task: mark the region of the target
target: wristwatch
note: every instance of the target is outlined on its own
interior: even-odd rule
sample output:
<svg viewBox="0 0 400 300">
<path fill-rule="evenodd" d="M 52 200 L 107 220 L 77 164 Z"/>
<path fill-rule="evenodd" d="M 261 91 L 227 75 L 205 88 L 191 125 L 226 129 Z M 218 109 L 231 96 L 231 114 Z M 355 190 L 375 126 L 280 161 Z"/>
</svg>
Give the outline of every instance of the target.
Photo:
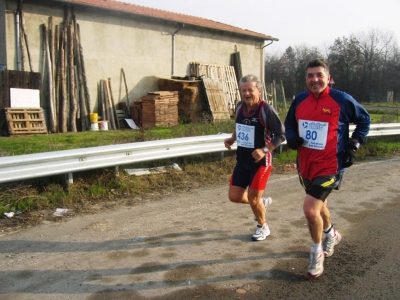
<svg viewBox="0 0 400 300">
<path fill-rule="evenodd" d="M 264 153 L 268 153 L 269 151 L 270 150 L 266 147 L 264 147 L 263 150 Z"/>
<path fill-rule="evenodd" d="M 350 144 L 351 146 L 355 151 L 359 149 L 360 145 L 360 143 L 356 142 L 351 142 Z"/>
</svg>

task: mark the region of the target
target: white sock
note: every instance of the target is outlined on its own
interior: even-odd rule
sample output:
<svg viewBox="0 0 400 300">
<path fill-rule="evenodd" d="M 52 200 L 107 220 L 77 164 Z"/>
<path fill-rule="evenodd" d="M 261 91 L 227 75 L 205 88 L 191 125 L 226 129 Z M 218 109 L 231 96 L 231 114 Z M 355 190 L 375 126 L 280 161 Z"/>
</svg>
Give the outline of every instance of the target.
<svg viewBox="0 0 400 300">
<path fill-rule="evenodd" d="M 311 252 L 314 253 L 318 253 L 323 251 L 322 244 L 323 243 L 313 243 L 313 245 L 311 249 Z"/>
<path fill-rule="evenodd" d="M 327 228 L 323 230 L 326 235 L 326 236 L 330 237 L 334 237 L 335 230 L 334 229 L 332 224 L 329 224 L 331 225 Z"/>
</svg>

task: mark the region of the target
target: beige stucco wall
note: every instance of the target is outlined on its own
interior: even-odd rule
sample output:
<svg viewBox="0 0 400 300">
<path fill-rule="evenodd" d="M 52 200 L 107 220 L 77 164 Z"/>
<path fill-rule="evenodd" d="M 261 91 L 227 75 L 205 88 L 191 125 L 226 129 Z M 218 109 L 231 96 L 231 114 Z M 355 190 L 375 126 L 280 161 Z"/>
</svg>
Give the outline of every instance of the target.
<svg viewBox="0 0 400 300">
<path fill-rule="evenodd" d="M 98 84 L 101 79 L 111 79 L 113 97 L 115 102 L 125 101 L 125 87 L 121 71 L 122 67 L 126 75 L 130 103 L 151 91 L 158 90 L 158 77 L 170 78 L 172 74 L 172 34 L 182 27 L 182 25 L 148 18 L 140 18 L 133 15 L 102 10 L 79 6 L 74 6 L 74 10 L 80 30 L 87 77 L 92 107 L 92 111 L 97 111 L 97 98 Z M 240 52 L 241 57 L 243 74 L 251 73 L 260 76 L 261 69 L 260 50 L 263 40 L 214 31 L 204 28 L 195 28 L 191 26 L 186 26 L 175 35 L 175 53 L 174 76 L 183 76 L 189 75 L 189 62 L 215 63 L 229 66 L 231 53 L 236 49 Z M 63 6 L 60 2 L 24 0 L 25 24 L 34 72 L 44 72 L 44 60 L 42 24 L 49 24 L 49 17 L 53 15 L 53 25 L 61 25 L 63 18 Z M 16 1 L 6 1 L 7 55 L 8 70 L 17 70 L 15 32 L 15 19 Z M 46 99 L 42 99 L 42 105 L 46 108 Z M 29 70 L 29 65 L 25 62 L 25 70 Z M 46 77 L 44 77 L 44 90 L 46 86 Z M 44 91 L 42 97 L 48 97 Z"/>
</svg>

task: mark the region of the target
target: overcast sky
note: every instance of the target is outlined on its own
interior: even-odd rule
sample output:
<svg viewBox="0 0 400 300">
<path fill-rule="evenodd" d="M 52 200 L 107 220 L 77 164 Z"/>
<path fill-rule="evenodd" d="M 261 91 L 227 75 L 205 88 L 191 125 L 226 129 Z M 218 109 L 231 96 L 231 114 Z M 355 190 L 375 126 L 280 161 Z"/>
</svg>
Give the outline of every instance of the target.
<svg viewBox="0 0 400 300">
<path fill-rule="evenodd" d="M 400 44 L 400 19 L 399 0 L 332 0 L 328 1 L 294 0 L 255 0 L 251 1 L 239 0 L 201 0 L 197 1 L 179 0 L 117 0 L 124 2 L 200 17 L 220 22 L 272 36 L 278 38 L 280 42 L 275 42 L 265 49 L 271 53 L 283 52 L 287 47 L 302 45 L 318 47 L 322 50 L 333 44 L 335 38 L 341 37 L 377 29 L 394 34 L 398 45 Z"/>
</svg>

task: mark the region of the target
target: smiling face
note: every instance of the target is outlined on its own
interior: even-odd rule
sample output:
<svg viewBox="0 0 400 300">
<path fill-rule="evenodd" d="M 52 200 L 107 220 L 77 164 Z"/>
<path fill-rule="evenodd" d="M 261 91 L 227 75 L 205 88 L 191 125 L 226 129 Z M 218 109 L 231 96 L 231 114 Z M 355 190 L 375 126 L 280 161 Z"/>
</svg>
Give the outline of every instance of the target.
<svg viewBox="0 0 400 300">
<path fill-rule="evenodd" d="M 257 88 L 256 86 L 256 82 L 252 82 L 250 81 L 248 82 L 241 82 L 239 88 L 240 93 L 242 98 L 242 100 L 246 105 L 249 109 L 250 108 L 255 105 L 259 102 L 261 93 L 261 89 Z"/>
<path fill-rule="evenodd" d="M 307 69 L 306 78 L 306 82 L 307 86 L 311 93 L 313 93 L 316 98 L 318 98 L 318 97 L 323 90 L 327 87 L 329 82 L 330 82 L 330 75 L 326 70 L 324 67 L 320 66 L 316 67 L 311 67 Z"/>
</svg>

